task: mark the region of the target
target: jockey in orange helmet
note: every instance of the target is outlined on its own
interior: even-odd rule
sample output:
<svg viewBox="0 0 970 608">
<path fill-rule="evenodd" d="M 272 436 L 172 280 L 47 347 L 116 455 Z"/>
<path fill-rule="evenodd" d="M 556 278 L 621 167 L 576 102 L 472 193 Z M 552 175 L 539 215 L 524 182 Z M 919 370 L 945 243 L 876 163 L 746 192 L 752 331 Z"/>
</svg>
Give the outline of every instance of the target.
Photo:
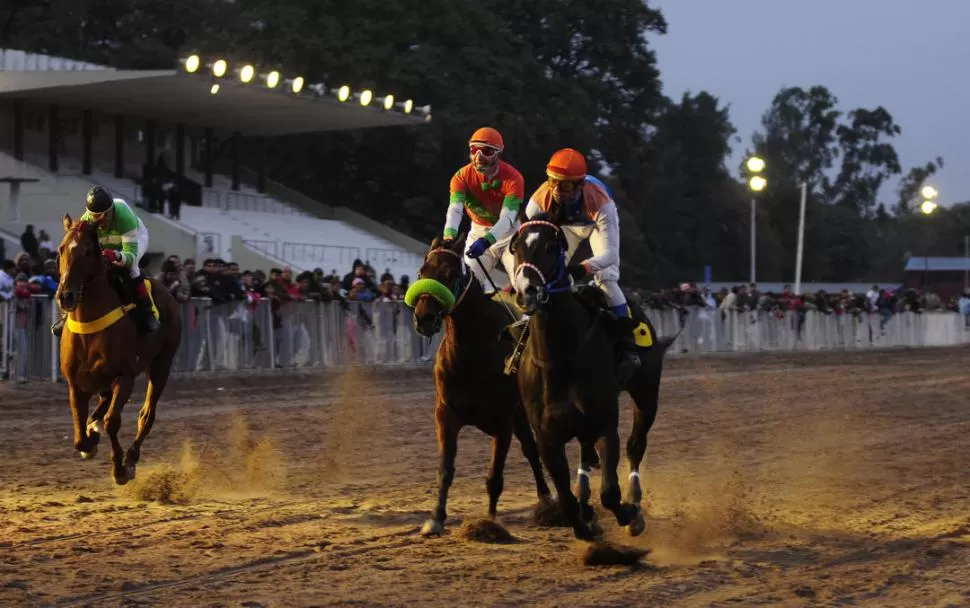
<svg viewBox="0 0 970 608">
<path fill-rule="evenodd" d="M 554 153 L 547 166 L 547 181 L 540 186 L 528 201 L 525 214 L 528 220 L 540 213 L 556 216 L 568 244 L 566 259 L 570 259 L 581 242 L 588 239 L 593 255 L 580 263 L 584 269 L 595 276 L 595 283 L 605 294 L 612 311 L 619 317 L 629 317 L 627 299 L 618 285 L 620 274 L 620 238 L 618 214 L 611 190 L 601 181 L 587 172 L 586 160 L 580 152 L 567 147 Z M 621 341 L 624 351 L 621 365 L 633 372 L 640 364 L 632 332 L 623 334 Z"/>
<path fill-rule="evenodd" d="M 446 240 L 456 238 L 462 218 L 463 212 L 467 212 L 473 224 L 467 238 L 465 252 L 469 267 L 484 287 L 489 289 L 481 265 L 489 273 L 500 259 L 509 277 L 514 273 L 514 258 L 509 251 L 508 245 L 518 225 L 517 215 L 523 201 L 525 192 L 524 178 L 515 168 L 500 159 L 504 146 L 503 138 L 498 131 L 490 127 L 482 127 L 474 133 L 469 142 L 469 157 L 471 162 L 457 171 L 450 182 L 450 199 L 443 236 Z M 480 260 L 481 266 L 470 262 L 476 258 Z"/>
</svg>

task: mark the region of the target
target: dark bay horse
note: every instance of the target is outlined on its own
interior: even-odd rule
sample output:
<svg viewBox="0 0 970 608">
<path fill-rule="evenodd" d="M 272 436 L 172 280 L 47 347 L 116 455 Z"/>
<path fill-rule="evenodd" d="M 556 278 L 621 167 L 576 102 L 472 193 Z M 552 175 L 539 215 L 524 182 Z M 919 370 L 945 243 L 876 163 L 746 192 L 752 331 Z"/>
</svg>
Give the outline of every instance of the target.
<svg viewBox="0 0 970 608">
<path fill-rule="evenodd" d="M 439 454 L 438 502 L 431 519 L 423 526 L 422 535 L 438 535 L 443 531 L 448 492 L 454 477 L 458 433 L 463 426 L 473 425 L 493 438 L 491 464 L 485 483 L 489 498 L 488 515 L 494 519 L 504 484 L 503 470 L 513 434 L 517 437 L 534 475 L 540 501 L 550 501 L 550 491 L 544 479 L 537 448 L 526 415 L 522 408 L 515 379 L 504 374 L 504 361 L 511 351 L 510 344 L 500 340 L 501 331 L 511 320 L 504 307 L 487 296 L 475 277 L 466 268 L 463 260 L 464 236 L 451 242 L 436 238 L 427 253 L 417 281 L 407 290 L 406 303 L 413 308 L 413 325 L 420 335 L 431 337 L 444 325 L 444 337 L 437 351 L 434 372 L 436 394 L 435 423 Z"/>
<path fill-rule="evenodd" d="M 87 222 L 73 221 L 69 215 L 64 216 L 65 235 L 58 249 L 60 278 L 56 299 L 67 316 L 60 344 L 60 368 L 68 386 L 74 429 L 74 445 L 84 459 L 96 456 L 101 420 L 111 442 L 114 481 L 121 486 L 134 477 L 142 446 L 153 425 L 157 404 L 167 382 L 172 364 L 181 340 L 181 319 L 178 305 L 167 289 L 153 282 L 151 292 L 159 315 L 160 327 L 157 332 L 145 335 L 140 331 L 130 303 L 126 303 L 114 285 L 102 258 L 96 228 Z M 149 380 L 145 402 L 139 413 L 137 434 L 126 456 L 118 438 L 123 408 L 130 397 L 135 377 L 146 371 Z M 99 395 L 99 405 L 88 418 L 89 401 L 93 395 Z"/>
<path fill-rule="evenodd" d="M 658 339 L 652 348 L 640 350 L 641 366 L 631 379 L 621 385 L 615 371 L 614 348 L 617 331 L 633 331 L 637 321 L 608 317 L 605 298 L 595 286 L 574 294 L 567 273 L 565 256 L 567 245 L 557 224 L 540 219 L 523 223 L 510 245 L 516 257 L 516 303 L 530 315 L 528 334 L 518 376 L 523 401 L 538 442 L 543 461 L 555 483 L 561 505 L 578 538 L 592 539 L 588 523 L 592 516 L 588 476 L 595 455 L 593 446 L 599 441 L 602 457 L 601 502 L 634 537 L 644 531 L 645 523 L 640 505 L 642 498 L 639 469 L 647 447 L 647 436 L 656 416 L 664 354 L 676 337 Z M 619 462 L 618 393 L 626 388 L 635 403 L 634 425 L 626 446 L 630 472 L 626 503 L 622 503 L 616 470 Z M 578 501 L 569 488 L 570 471 L 564 447 L 573 438 L 580 440 L 582 460 L 577 481 Z M 632 317 L 646 319 L 639 309 Z"/>
</svg>

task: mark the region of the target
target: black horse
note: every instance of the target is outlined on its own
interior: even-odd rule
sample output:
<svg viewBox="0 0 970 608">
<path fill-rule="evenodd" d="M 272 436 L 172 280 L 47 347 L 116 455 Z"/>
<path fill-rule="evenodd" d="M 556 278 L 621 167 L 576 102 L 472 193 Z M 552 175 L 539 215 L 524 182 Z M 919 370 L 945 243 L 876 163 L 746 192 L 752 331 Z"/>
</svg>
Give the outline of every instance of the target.
<svg viewBox="0 0 970 608">
<path fill-rule="evenodd" d="M 601 502 L 634 537 L 644 530 L 639 468 L 647 447 L 647 436 L 656 416 L 664 354 L 677 336 L 659 339 L 651 348 L 640 349 L 641 366 L 634 376 L 621 385 L 617 377 L 614 357 L 617 332 L 631 331 L 642 321 L 650 325 L 642 311 L 630 300 L 632 319 L 618 319 L 607 311 L 605 296 L 598 288 L 590 287 L 573 292 L 566 265 L 566 241 L 556 224 L 541 219 L 523 223 L 510 245 L 516 257 L 516 304 L 530 315 L 525 347 L 518 374 L 520 391 L 545 464 L 557 487 L 560 503 L 578 538 L 592 538 L 588 523 L 592 517 L 588 476 L 596 457 L 593 447 L 599 441 L 603 460 Z M 619 462 L 618 393 L 625 388 L 635 402 L 634 425 L 626 446 L 630 472 L 626 504 L 622 503 L 616 470 Z M 569 467 L 563 446 L 574 437 L 581 443 L 581 465 L 577 481 L 578 502 L 569 489 Z"/>
<path fill-rule="evenodd" d="M 512 348 L 499 337 L 511 319 L 503 306 L 486 295 L 483 288 L 465 266 L 463 259 L 464 236 L 454 241 L 434 240 L 419 272 L 419 279 L 407 290 L 406 303 L 413 308 L 413 324 L 418 333 L 431 338 L 444 325 L 444 337 L 437 351 L 434 373 L 436 391 L 435 422 L 440 460 L 438 503 L 432 517 L 422 528 L 423 535 L 439 535 L 443 530 L 448 492 L 453 479 L 458 435 L 463 425 L 475 426 L 493 438 L 491 466 L 486 481 L 489 498 L 488 516 L 494 517 L 503 487 L 503 470 L 513 434 L 518 438 L 523 452 L 533 471 L 540 501 L 551 502 L 550 490 L 544 479 L 536 444 L 520 400 L 516 379 L 503 374 L 504 362 Z"/>
</svg>

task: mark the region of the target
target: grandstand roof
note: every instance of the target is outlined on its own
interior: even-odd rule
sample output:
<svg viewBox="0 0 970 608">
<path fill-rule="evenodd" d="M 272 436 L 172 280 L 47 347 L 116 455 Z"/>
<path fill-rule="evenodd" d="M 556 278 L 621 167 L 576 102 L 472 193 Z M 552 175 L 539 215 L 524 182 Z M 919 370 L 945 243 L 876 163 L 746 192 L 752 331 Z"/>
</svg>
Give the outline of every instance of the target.
<svg viewBox="0 0 970 608">
<path fill-rule="evenodd" d="M 953 271 L 963 271 L 970 270 L 970 258 L 962 257 L 911 257 L 908 261 L 905 267 L 905 271 L 921 272 L 930 271 L 940 272 Z"/>
<path fill-rule="evenodd" d="M 240 132 L 244 135 L 272 136 L 297 133 L 424 124 L 424 116 L 385 110 L 376 102 L 366 108 L 353 102 L 342 103 L 334 99 L 292 94 L 244 84 L 233 78 L 219 79 L 220 89 L 215 96 L 209 92 L 214 80 L 190 76 L 175 70 L 84 70 L 80 71 L 4 71 L 0 80 L 0 98 L 19 98 L 35 102 L 77 107 L 103 112 L 139 116 L 161 121 Z"/>
</svg>

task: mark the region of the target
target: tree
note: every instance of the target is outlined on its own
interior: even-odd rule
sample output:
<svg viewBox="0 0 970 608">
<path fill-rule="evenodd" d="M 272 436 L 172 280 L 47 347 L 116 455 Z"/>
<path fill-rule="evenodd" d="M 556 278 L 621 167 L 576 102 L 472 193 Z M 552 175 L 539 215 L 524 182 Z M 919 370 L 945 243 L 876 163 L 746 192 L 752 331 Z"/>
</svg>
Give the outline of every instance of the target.
<svg viewBox="0 0 970 608">
<path fill-rule="evenodd" d="M 893 211 L 898 215 L 904 215 L 909 213 L 921 202 L 920 191 L 926 181 L 945 165 L 943 158 L 938 156 L 924 165 L 912 168 L 901 180 L 898 187 L 898 199 Z"/>
<path fill-rule="evenodd" d="M 848 208 L 858 215 L 868 218 L 873 216 L 878 203 L 877 198 L 880 189 L 885 180 L 902 171 L 893 144 L 880 140 L 884 137 L 892 138 L 902 132 L 889 113 L 881 106 L 874 110 L 856 109 L 848 114 L 851 123 L 839 125 L 837 135 L 842 154 L 842 166 L 835 182 L 828 187 L 827 198 L 835 204 Z"/>
</svg>

